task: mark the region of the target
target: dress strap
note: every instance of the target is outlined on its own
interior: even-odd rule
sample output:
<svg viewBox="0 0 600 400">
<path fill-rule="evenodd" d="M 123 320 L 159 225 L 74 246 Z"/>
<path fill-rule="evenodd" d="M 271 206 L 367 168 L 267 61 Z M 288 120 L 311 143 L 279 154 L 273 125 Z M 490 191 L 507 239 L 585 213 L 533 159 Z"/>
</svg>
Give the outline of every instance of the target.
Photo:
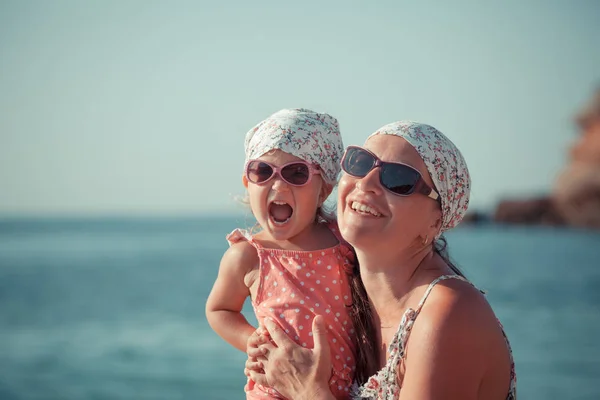
<svg viewBox="0 0 600 400">
<path fill-rule="evenodd" d="M 336 221 L 330 221 L 332 222 L 327 222 L 326 224 L 329 229 L 334 235 L 341 244 L 348 245 L 348 244 L 341 235 L 338 225 Z"/>
<path fill-rule="evenodd" d="M 475 287 L 472 283 L 462 276 L 460 275 L 442 275 L 431 282 L 420 301 L 417 308 L 415 312 L 415 318 L 420 312 L 424 304 L 430 293 L 436 284 L 444 280 L 451 279 L 457 279 L 467 283 Z"/>
<path fill-rule="evenodd" d="M 327 223 L 328 229 L 332 232 L 337 239 L 339 243 L 339 250 L 344 259 L 343 263 L 345 272 L 350 275 L 353 275 L 353 271 L 356 265 L 356 255 L 354 249 L 342 236 L 339 230 L 338 225 L 336 221 L 331 221 Z"/>
<path fill-rule="evenodd" d="M 263 248 L 253 237 L 248 230 L 236 228 L 231 233 L 226 236 L 226 240 L 227 240 L 230 246 L 234 244 L 242 241 L 246 241 L 254 247 L 258 249 Z"/>
<path fill-rule="evenodd" d="M 416 309 L 408 308 L 403 315 L 397 331 L 392 340 L 389 346 L 390 357 L 388 361 L 389 375 L 393 375 L 395 378 L 395 372 L 400 360 L 404 358 L 406 349 L 406 345 L 411 331 L 415 321 L 429 295 L 436 284 L 444 280 L 451 279 L 457 279 L 468 283 L 474 286 L 472 283 L 462 276 L 458 275 L 444 275 L 437 278 L 429 284 Z"/>
</svg>

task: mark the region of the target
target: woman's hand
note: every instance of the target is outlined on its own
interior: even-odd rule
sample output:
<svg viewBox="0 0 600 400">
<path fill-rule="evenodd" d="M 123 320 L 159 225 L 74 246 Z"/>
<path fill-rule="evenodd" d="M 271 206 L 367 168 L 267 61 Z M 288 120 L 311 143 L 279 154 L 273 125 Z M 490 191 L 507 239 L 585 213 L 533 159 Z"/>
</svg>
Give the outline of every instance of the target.
<svg viewBox="0 0 600 400">
<path fill-rule="evenodd" d="M 246 349 L 248 359 L 245 364 L 244 374 L 249 377 L 248 381 L 244 389 L 246 391 L 251 391 L 254 387 L 255 383 L 267 385 L 267 380 L 263 370 L 261 361 L 265 359 L 263 354 L 259 346 L 266 343 L 270 343 L 269 335 L 267 331 L 261 327 L 259 327 L 248 337 Z M 254 379 L 250 378 L 250 371 L 255 371 Z"/>
<path fill-rule="evenodd" d="M 265 343 L 260 344 L 258 348 L 263 356 L 256 356 L 264 371 L 264 376 L 253 369 L 247 369 L 251 380 L 257 382 L 264 377 L 266 381 L 266 385 L 275 389 L 287 398 L 298 400 L 325 400 L 334 399 L 329 387 L 329 380 L 331 376 L 331 359 L 325 324 L 321 316 L 316 316 L 313 322 L 312 331 L 314 342 L 314 349 L 308 349 L 301 346 L 292 341 L 272 319 L 265 319 L 265 326 L 271 339 Z"/>
</svg>

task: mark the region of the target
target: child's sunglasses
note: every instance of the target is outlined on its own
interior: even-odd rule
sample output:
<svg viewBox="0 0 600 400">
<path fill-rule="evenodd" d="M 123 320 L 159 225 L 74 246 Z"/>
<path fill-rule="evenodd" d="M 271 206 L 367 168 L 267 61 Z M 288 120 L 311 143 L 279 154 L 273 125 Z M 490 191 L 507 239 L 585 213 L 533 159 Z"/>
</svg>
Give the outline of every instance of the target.
<svg viewBox="0 0 600 400">
<path fill-rule="evenodd" d="M 288 163 L 280 167 L 275 166 L 267 162 L 259 160 L 250 160 L 246 165 L 245 171 L 247 179 L 251 182 L 257 184 L 264 184 L 278 174 L 284 181 L 293 186 L 303 186 L 309 183 L 313 175 L 322 173 L 318 168 L 304 161 L 296 161 Z"/>
<path fill-rule="evenodd" d="M 367 150 L 357 146 L 348 146 L 342 159 L 341 165 L 343 170 L 350 175 L 359 178 L 363 178 L 374 168 L 380 167 L 379 179 L 382 186 L 390 192 L 396 195 L 403 196 L 407 196 L 416 192 L 423 194 L 435 200 L 439 200 L 439 194 L 424 181 L 420 173 L 412 167 L 401 163 L 387 162 L 382 161 L 375 155 Z"/>
</svg>

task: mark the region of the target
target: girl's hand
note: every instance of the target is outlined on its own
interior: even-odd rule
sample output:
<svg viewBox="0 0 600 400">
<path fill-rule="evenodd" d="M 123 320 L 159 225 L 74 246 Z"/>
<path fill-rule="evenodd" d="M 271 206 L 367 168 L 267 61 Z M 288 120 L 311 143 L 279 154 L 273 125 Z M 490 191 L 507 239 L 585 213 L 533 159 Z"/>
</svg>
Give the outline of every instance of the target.
<svg viewBox="0 0 600 400">
<path fill-rule="evenodd" d="M 325 324 L 321 316 L 316 316 L 313 322 L 312 330 L 314 341 L 314 349 L 307 349 L 295 343 L 270 319 L 265 319 L 265 326 L 270 336 L 271 340 L 258 345 L 263 357 L 257 357 L 258 362 L 262 364 L 264 375 L 257 373 L 254 369 L 249 369 L 250 377 L 254 382 L 266 376 L 266 386 L 272 387 L 286 397 L 301 400 L 334 399 L 329 387 L 329 380 L 331 376 L 331 359 Z"/>
</svg>

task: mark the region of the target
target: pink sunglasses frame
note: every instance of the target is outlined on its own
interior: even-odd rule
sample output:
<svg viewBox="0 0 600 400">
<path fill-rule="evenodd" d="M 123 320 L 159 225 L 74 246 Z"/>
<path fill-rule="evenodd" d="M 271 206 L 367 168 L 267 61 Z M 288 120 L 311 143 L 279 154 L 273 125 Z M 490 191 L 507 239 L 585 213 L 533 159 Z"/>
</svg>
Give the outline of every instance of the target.
<svg viewBox="0 0 600 400">
<path fill-rule="evenodd" d="M 247 162 L 244 169 L 246 178 L 248 179 L 248 181 L 258 185 L 263 185 L 270 181 L 276 175 L 287 184 L 297 187 L 301 187 L 309 184 L 311 180 L 314 175 L 319 175 L 323 172 L 319 168 L 307 162 L 302 160 L 290 162 L 285 164 L 281 166 L 276 166 L 266 161 L 257 159 L 252 159 Z M 301 164 L 307 166 L 309 173 L 308 178 L 306 182 L 302 184 L 295 184 L 287 180 L 282 174 L 282 170 L 289 166 L 295 164 Z M 264 181 L 258 182 L 253 181 L 250 177 L 249 168 L 251 163 L 256 162 L 262 163 L 268 165 L 272 169 L 272 173 L 270 177 Z"/>
</svg>

